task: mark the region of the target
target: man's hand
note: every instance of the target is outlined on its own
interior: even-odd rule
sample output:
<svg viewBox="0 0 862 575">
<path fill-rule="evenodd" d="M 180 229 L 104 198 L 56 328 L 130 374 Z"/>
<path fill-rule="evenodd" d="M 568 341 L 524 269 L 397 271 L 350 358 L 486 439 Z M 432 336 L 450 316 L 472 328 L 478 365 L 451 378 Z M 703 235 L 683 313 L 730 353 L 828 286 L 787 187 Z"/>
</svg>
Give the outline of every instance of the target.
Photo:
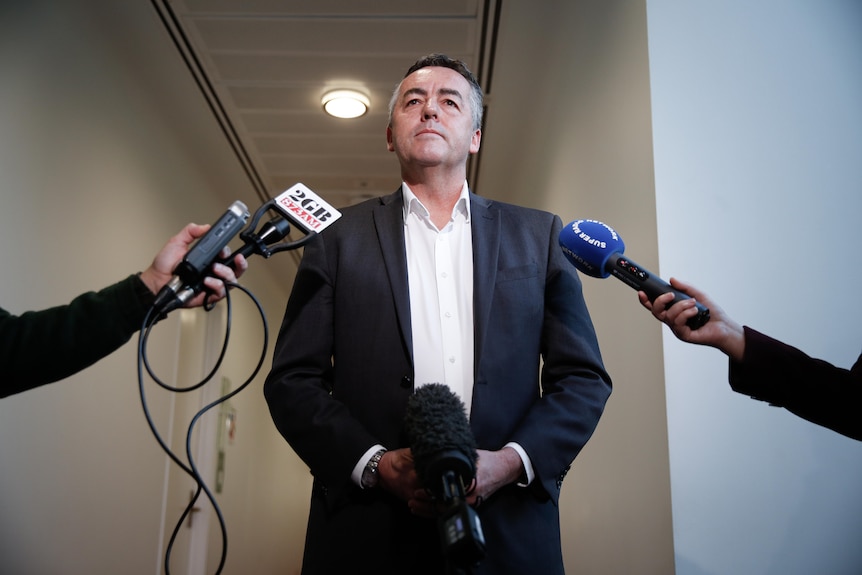
<svg viewBox="0 0 862 575">
<path fill-rule="evenodd" d="M 378 487 L 388 491 L 403 501 L 409 502 L 417 490 L 422 490 L 415 469 L 412 454 L 409 447 L 386 451 L 378 464 Z"/>
<path fill-rule="evenodd" d="M 498 451 L 477 450 L 479 456 L 476 467 L 476 476 L 471 485 L 465 486 L 466 494 L 466 502 L 473 507 L 478 507 L 482 502 L 487 500 L 499 489 L 509 484 L 517 482 L 524 472 L 523 465 L 520 457 L 516 451 L 510 447 L 506 447 Z M 412 497 L 407 500 L 409 507 L 414 514 L 425 517 L 436 517 L 447 508 L 441 502 L 434 500 L 426 489 L 419 487 L 413 492 Z"/>
<path fill-rule="evenodd" d="M 210 224 L 202 225 L 190 223 L 168 241 L 156 255 L 150 266 L 140 274 L 140 278 L 153 294 L 157 294 L 173 277 L 173 271 L 189 250 L 192 244 L 210 229 Z M 206 299 L 212 303 L 221 299 L 227 294 L 224 282 L 235 283 L 240 276 L 246 271 L 248 264 L 245 258 L 241 255 L 237 255 L 234 260 L 235 270 L 228 266 L 218 263 L 214 264 L 213 271 L 216 277 L 209 276 L 204 279 L 204 284 L 212 293 L 204 292 L 197 295 L 187 303 L 185 307 L 194 307 L 202 305 Z M 231 253 L 229 248 L 225 247 L 221 254 L 221 258 L 227 258 Z"/>
</svg>

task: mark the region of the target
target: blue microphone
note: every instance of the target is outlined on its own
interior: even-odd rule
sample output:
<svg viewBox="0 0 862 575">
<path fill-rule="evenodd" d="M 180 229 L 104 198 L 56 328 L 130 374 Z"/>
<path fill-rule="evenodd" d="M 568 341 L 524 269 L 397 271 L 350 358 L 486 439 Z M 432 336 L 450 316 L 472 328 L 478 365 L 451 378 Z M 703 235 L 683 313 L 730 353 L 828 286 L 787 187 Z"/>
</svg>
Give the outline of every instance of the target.
<svg viewBox="0 0 862 575">
<path fill-rule="evenodd" d="M 674 299 L 667 307 L 690 297 L 676 289 L 632 260 L 624 256 L 625 244 L 617 232 L 608 225 L 598 221 L 582 219 L 573 221 L 562 229 L 559 238 L 560 245 L 565 256 L 579 271 L 591 277 L 604 278 L 613 275 L 636 290 L 645 292 L 651 302 L 664 293 L 674 293 Z M 696 306 L 699 313 L 688 320 L 687 325 L 694 331 L 707 322 L 710 316 L 709 309 L 698 302 Z"/>
</svg>

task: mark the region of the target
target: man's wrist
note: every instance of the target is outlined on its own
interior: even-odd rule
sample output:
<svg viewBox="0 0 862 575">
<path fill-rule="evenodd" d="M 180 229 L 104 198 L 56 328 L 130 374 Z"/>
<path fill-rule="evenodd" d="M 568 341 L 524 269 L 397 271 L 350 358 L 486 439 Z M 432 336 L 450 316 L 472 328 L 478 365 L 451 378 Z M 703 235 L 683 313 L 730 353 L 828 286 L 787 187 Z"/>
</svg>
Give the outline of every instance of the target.
<svg viewBox="0 0 862 575">
<path fill-rule="evenodd" d="M 364 489 L 369 489 L 375 487 L 379 480 L 379 476 L 378 469 L 380 461 L 387 450 L 382 447 L 373 454 L 364 467 L 361 477 L 361 487 Z"/>
<path fill-rule="evenodd" d="M 515 442 L 509 442 L 503 448 L 511 448 L 518 456 L 519 461 L 518 468 L 518 476 L 515 481 L 518 486 L 524 487 L 530 484 L 533 480 L 535 476 L 531 461 L 526 452 L 521 445 Z"/>
</svg>

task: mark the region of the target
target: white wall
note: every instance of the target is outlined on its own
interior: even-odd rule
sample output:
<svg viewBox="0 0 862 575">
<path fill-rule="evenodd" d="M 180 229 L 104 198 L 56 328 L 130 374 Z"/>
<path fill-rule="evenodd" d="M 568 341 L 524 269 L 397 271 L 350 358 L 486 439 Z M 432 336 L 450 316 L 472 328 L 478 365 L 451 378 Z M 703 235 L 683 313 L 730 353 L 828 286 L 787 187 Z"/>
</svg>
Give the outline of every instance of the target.
<svg viewBox="0 0 862 575">
<path fill-rule="evenodd" d="M 859 305 L 862 179 L 862 4 L 854 1 L 771 0 L 714 2 L 648 1 L 657 209 L 661 271 L 690 281 L 712 295 L 736 319 L 827 361 L 849 369 L 862 348 L 862 309 Z M 718 351 L 681 344 L 664 331 L 676 563 L 678 575 L 720 575 L 856 574 L 862 571 L 862 550 L 858 543 L 862 527 L 862 444 L 731 391 L 727 383 L 727 361 Z"/>
<path fill-rule="evenodd" d="M 0 305 L 14 313 L 65 303 L 81 292 L 102 287 L 144 268 L 164 242 L 188 221 L 213 222 L 233 199 L 242 199 L 254 210 L 259 204 L 148 2 L 138 2 L 36 0 L 4 4 L 0 11 L 0 253 L 4 272 L 0 290 Z M 68 380 L 1 400 L 0 412 L 0 572 L 19 574 L 157 573 L 161 565 L 159 538 L 166 460 L 144 421 L 136 380 L 135 339 L 114 354 Z M 270 365 L 268 357 L 260 378 L 234 400 L 240 421 L 236 443 L 229 450 L 224 502 L 231 544 L 226 573 L 289 573 L 296 570 L 301 554 L 309 487 L 308 474 L 272 426 L 261 392 L 262 377 Z M 225 370 L 236 384 L 256 363 L 262 331 L 254 311 L 235 311 L 231 350 Z M 265 267 L 294 264 L 283 253 L 267 261 L 254 259 L 242 282 L 262 299 L 273 336 L 278 327 L 289 287 L 275 282 Z M 175 370 L 177 325 L 171 317 L 154 335 L 150 356 L 170 375 Z M 169 398 L 151 394 L 158 424 L 167 430 Z M 147 41 L 147 52 L 136 51 L 153 34 L 164 36 L 160 48 Z M 170 530 L 178 517 L 167 517 Z"/>
</svg>

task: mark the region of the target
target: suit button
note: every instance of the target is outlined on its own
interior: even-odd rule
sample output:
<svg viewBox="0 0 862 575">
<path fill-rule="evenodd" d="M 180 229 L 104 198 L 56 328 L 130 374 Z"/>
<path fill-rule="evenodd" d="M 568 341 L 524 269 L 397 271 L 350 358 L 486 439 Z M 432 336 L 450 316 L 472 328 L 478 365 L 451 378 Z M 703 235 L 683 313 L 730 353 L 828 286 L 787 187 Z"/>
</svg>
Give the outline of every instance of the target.
<svg viewBox="0 0 862 575">
<path fill-rule="evenodd" d="M 412 377 L 406 375 L 402 377 L 401 382 L 401 387 L 406 389 L 408 388 L 412 388 Z"/>
</svg>

